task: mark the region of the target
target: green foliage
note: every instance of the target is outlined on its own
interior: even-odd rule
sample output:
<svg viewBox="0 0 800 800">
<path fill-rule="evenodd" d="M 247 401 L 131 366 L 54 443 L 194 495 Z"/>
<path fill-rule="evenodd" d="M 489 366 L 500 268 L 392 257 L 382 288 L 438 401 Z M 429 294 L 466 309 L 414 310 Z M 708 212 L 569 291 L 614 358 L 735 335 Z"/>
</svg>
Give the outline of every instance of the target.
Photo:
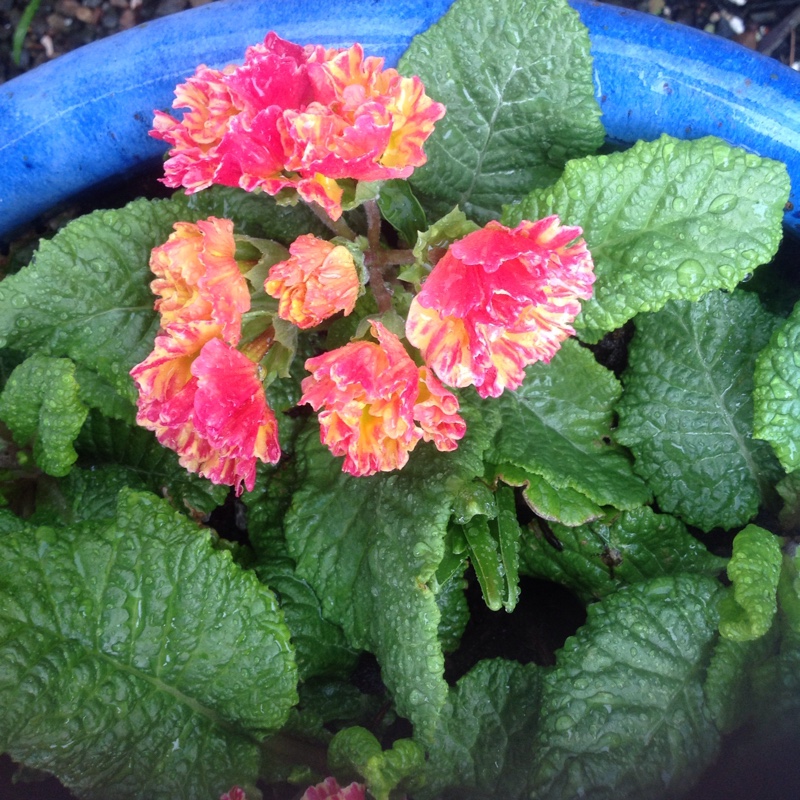
<svg viewBox="0 0 800 800">
<path fill-rule="evenodd" d="M 565 224 L 580 226 L 595 263 L 596 280 L 593 298 L 585 302 L 574 326 L 581 338 L 592 343 L 642 311 L 657 311 L 670 299 L 696 300 L 715 288 L 733 289 L 743 278 L 774 255 L 781 237 L 782 212 L 790 189 L 784 165 L 752 155 L 712 137 L 683 142 L 664 135 L 654 142 L 639 142 L 624 152 L 572 161 L 565 168 L 563 177 L 550 188 L 536 190 L 519 205 L 506 209 L 502 220 L 508 225 L 557 213 Z"/>
<path fill-rule="evenodd" d="M 800 468 L 800 366 L 796 355 L 800 347 L 800 304 L 798 304 L 782 325 L 775 330 L 768 344 L 759 355 L 755 365 L 754 414 L 754 434 L 757 438 L 766 440 L 771 444 L 783 467 L 790 472 Z"/>
<path fill-rule="evenodd" d="M 425 771 L 425 783 L 418 796 L 425 799 L 473 798 L 477 800 L 506 800 L 523 796 L 534 742 L 538 730 L 543 670 L 533 664 L 523 665 L 509 661 L 498 659 L 480 662 L 451 689 L 442 713 L 437 737 L 431 748 Z"/>
<path fill-rule="evenodd" d="M 549 364 L 538 363 L 528 368 L 526 380 L 516 392 L 506 392 L 492 404 L 500 409 L 502 424 L 487 455 L 490 463 L 495 465 L 495 473 L 512 485 L 518 483 L 519 475 L 539 476 L 556 490 L 567 489 L 584 496 L 598 507 L 608 505 L 623 509 L 634 508 L 650 500 L 649 491 L 634 474 L 627 455 L 610 440 L 613 418 L 613 407 L 621 394 L 621 386 L 612 373 L 596 363 L 591 353 L 572 341 L 567 341 Z"/>
<path fill-rule="evenodd" d="M 183 798 L 215 797 L 235 783 L 254 785 L 259 770 L 259 738 L 282 725 L 295 698 L 296 671 L 287 632 L 272 593 L 233 564 L 229 555 L 213 549 L 208 535 L 152 495 L 122 492 L 115 519 L 56 530 L 45 527 L 0 535 L 0 696 L 4 711 L 0 725 L 0 747 L 29 765 L 55 772 L 82 797 Z"/>
<path fill-rule="evenodd" d="M 734 538 L 732 557 L 726 569 L 732 584 L 720 606 L 720 632 L 724 637 L 737 641 L 746 641 L 762 637 L 770 628 L 776 611 L 777 603 L 776 596 L 782 560 L 779 541 L 772 533 L 754 525 L 749 525 Z"/>
<path fill-rule="evenodd" d="M 715 291 L 693 304 L 683 301 L 672 301 L 656 314 L 642 315 L 636 319 L 636 335 L 629 349 L 629 367 L 624 376 L 625 393 L 617 407 L 620 421 L 615 440 L 630 447 L 636 458 L 635 469 L 647 482 L 663 509 L 706 531 L 717 526 L 729 528 L 749 522 L 781 471 L 768 447 L 752 438 L 753 373 L 756 356 L 768 340 L 776 320 L 761 308 L 757 296 L 742 292 L 727 294 Z"/>
<path fill-rule="evenodd" d="M 177 454 L 159 445 L 153 433 L 142 428 L 130 426 L 91 411 L 76 442 L 76 447 L 80 456 L 95 465 L 116 464 L 130 469 L 138 486 L 140 482 L 155 494 L 167 497 L 179 508 L 208 513 L 221 504 L 228 493 L 228 487 L 214 484 L 207 480 L 187 471 L 179 464 Z"/>
<path fill-rule="evenodd" d="M 716 629 L 715 601 L 720 587 L 713 581 L 696 575 L 659 578 L 620 590 L 589 608 L 587 622 L 557 655 L 556 668 L 544 676 L 538 736 L 532 748 L 533 763 L 528 784 L 532 798 L 573 797 L 581 794 L 600 799 L 676 797 L 714 759 L 720 738 L 704 698 L 703 680 Z"/>
<path fill-rule="evenodd" d="M 377 800 L 388 800 L 391 791 L 409 777 L 419 773 L 425 762 L 423 748 L 411 739 L 400 739 L 394 742 L 391 749 L 383 751 L 377 739 L 368 731 L 361 727 L 352 727 L 343 730 L 335 736 L 330 745 L 328 756 L 330 766 L 335 773 L 354 771 L 363 778 L 371 795 Z"/>
<path fill-rule="evenodd" d="M 567 160 L 594 152 L 605 138 L 592 86 L 588 32 L 565 0 L 461 0 L 435 25 L 415 39 L 398 64 L 401 74 L 421 76 L 429 95 L 446 106 L 447 112 L 426 144 L 428 164 L 416 171 L 410 179 L 413 186 L 431 202 L 439 216 L 457 204 L 471 217 L 483 222 L 497 216 L 501 204 L 520 198 L 535 187 L 548 185 L 558 178 Z"/>
<path fill-rule="evenodd" d="M 399 180 L 387 180 L 382 184 L 377 201 L 382 215 L 395 229 L 408 245 L 414 245 L 417 239 L 418 232 L 426 230 L 428 226 L 425 213 L 407 181 Z"/>
<path fill-rule="evenodd" d="M 0 397 L 0 417 L 9 427 L 17 444 L 21 446 L 32 445 L 35 463 L 46 473 L 55 476 L 64 476 L 78 457 L 72 445 L 79 432 L 88 412 L 79 395 L 74 365 L 70 360 L 38 356 L 28 359 L 14 369 Z"/>
<path fill-rule="evenodd" d="M 605 518 L 575 528 L 553 522 L 549 528 L 562 549 L 556 549 L 537 528 L 523 538 L 521 554 L 524 574 L 552 581 L 568 587 L 586 601 L 605 596 L 624 586 L 660 577 L 694 573 L 714 577 L 725 567 L 725 560 L 712 555 L 699 541 L 690 535 L 682 522 L 672 516 L 656 513 L 647 506 L 630 511 L 614 512 Z"/>
</svg>

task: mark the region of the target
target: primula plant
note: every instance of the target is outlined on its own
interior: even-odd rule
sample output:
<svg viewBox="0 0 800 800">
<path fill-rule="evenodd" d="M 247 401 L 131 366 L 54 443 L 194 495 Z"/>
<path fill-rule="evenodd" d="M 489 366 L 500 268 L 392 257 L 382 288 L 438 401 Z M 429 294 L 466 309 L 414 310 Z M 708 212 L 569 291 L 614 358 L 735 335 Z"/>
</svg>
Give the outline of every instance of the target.
<svg viewBox="0 0 800 800">
<path fill-rule="evenodd" d="M 716 758 L 724 735 L 746 724 L 776 730 L 800 710 L 800 563 L 795 554 L 800 502 L 800 454 L 799 285 L 777 285 L 774 257 L 789 189 L 785 167 L 711 138 L 683 142 L 666 136 L 617 152 L 607 146 L 593 87 L 588 35 L 573 10 L 557 0 L 458 0 L 440 22 L 414 40 L 395 70 L 361 48 L 287 42 L 273 31 L 223 70 L 202 66 L 176 89 L 173 111 L 156 110 L 151 135 L 168 145 L 162 180 L 175 194 L 72 220 L 0 285 L 0 416 L 4 446 L 0 524 L 0 747 L 27 769 L 51 771 L 80 798 L 347 799 L 680 797 Z M 556 643 L 526 645 L 544 582 L 556 587 L 571 625 Z M 478 620 L 519 620 L 499 648 L 478 650 Z"/>
</svg>

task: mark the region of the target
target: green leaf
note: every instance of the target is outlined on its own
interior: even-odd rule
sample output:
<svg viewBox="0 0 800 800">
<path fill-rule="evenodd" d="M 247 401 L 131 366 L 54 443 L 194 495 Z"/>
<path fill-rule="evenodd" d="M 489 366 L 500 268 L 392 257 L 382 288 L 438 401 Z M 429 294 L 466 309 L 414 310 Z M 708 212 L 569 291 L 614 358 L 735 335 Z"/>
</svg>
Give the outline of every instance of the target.
<svg viewBox="0 0 800 800">
<path fill-rule="evenodd" d="M 144 483 L 149 490 L 158 495 L 168 497 L 179 508 L 209 513 L 222 503 L 229 491 L 229 487 L 215 484 L 186 470 L 179 464 L 177 454 L 159 444 L 153 433 L 140 427 L 126 425 L 119 421 L 106 418 L 92 410 L 75 445 L 82 459 L 96 466 L 108 464 L 117 464 L 131 469 Z"/>
<path fill-rule="evenodd" d="M 633 471 L 627 455 L 610 441 L 613 419 L 613 408 L 621 392 L 621 386 L 610 371 L 596 363 L 591 353 L 573 340 L 567 340 L 549 364 L 539 363 L 528 368 L 526 380 L 518 390 L 505 393 L 491 403 L 501 411 L 502 425 L 487 456 L 497 475 L 506 475 L 505 464 L 513 467 L 517 476 L 521 470 L 532 476 L 539 476 L 556 489 L 573 489 L 599 506 L 610 505 L 620 508 L 636 508 L 650 499 L 649 491 Z"/>
<path fill-rule="evenodd" d="M 114 521 L 55 530 L 44 528 L 0 536 L 0 701 L 4 710 L 0 723 L 0 748 L 26 764 L 53 772 L 83 798 L 214 798 L 234 784 L 254 786 L 260 764 L 260 738 L 281 726 L 295 700 L 296 671 L 288 635 L 273 596 L 251 573 L 245 573 L 211 545 L 210 536 L 152 495 L 124 492 Z"/>
<path fill-rule="evenodd" d="M 144 359 L 152 347 L 158 324 L 149 284 L 152 277 L 148 266 L 151 248 L 167 240 L 179 208 L 170 202 L 138 200 L 119 210 L 96 212 L 72 221 L 48 241 L 43 241 L 29 266 L 4 280 L 0 289 L 0 342 L 13 341 L 15 347 L 31 354 L 69 357 L 78 365 L 97 373 L 125 398 L 135 399 L 134 388 L 128 372 L 137 363 Z"/>
<path fill-rule="evenodd" d="M 733 289 L 747 274 L 773 257 L 781 238 L 783 211 L 790 187 L 784 165 L 732 147 L 712 137 L 683 142 L 664 135 L 655 142 L 640 142 L 623 152 L 569 162 L 561 179 L 551 188 L 534 191 L 521 205 L 506 209 L 503 221 L 514 226 L 522 219 L 536 220 L 557 213 L 565 224 L 580 226 L 595 263 L 594 298 L 584 303 L 574 326 L 583 340 L 593 342 L 642 311 L 656 311 L 670 299 L 696 300 L 715 288 Z"/>
<path fill-rule="evenodd" d="M 489 520 L 481 516 L 475 516 L 462 527 L 468 547 L 468 553 L 480 585 L 484 601 L 489 609 L 496 611 L 502 607 L 506 591 L 501 559 L 498 543 L 490 528 Z"/>
<path fill-rule="evenodd" d="M 259 562 L 256 569 L 259 578 L 277 594 L 295 650 L 300 679 L 304 681 L 316 676 L 324 676 L 330 678 L 346 678 L 355 666 L 358 654 L 348 646 L 341 628 L 324 619 L 321 612 L 321 604 L 310 585 L 296 574 L 293 562 L 288 558 L 271 558 Z"/>
<path fill-rule="evenodd" d="M 477 800 L 507 800 L 524 797 L 527 774 L 530 768 L 531 748 L 538 727 L 542 669 L 533 664 L 522 665 L 511 661 L 497 659 L 480 662 L 451 689 L 442 714 L 437 736 L 429 751 L 429 757 L 425 771 L 426 782 L 419 795 L 423 800 L 447 798 L 473 798 Z"/>
<path fill-rule="evenodd" d="M 414 39 L 398 65 L 402 75 L 420 75 L 430 96 L 446 105 L 447 113 L 425 145 L 428 164 L 416 170 L 410 180 L 413 186 L 433 201 L 440 214 L 458 204 L 468 215 L 483 222 L 498 215 L 501 204 L 520 198 L 535 187 L 549 185 L 559 176 L 566 161 L 595 151 L 603 143 L 604 134 L 594 96 L 588 34 L 577 15 L 564 0 L 461 0 L 435 25 Z"/>
<path fill-rule="evenodd" d="M 0 397 L 0 417 L 9 427 L 17 444 L 21 446 L 33 445 L 34 461 L 45 473 L 55 476 L 66 476 L 78 456 L 72 444 L 80 431 L 88 412 L 79 396 L 78 385 L 75 379 L 75 366 L 70 360 L 38 356 L 29 358 L 14 369 Z"/>
<path fill-rule="evenodd" d="M 752 410 L 753 372 L 756 356 L 767 341 L 776 323 L 753 294 L 713 292 L 696 303 L 672 301 L 656 314 L 643 315 L 636 320 L 636 334 L 629 348 L 629 366 L 623 377 L 625 392 L 618 406 L 619 424 L 615 439 L 633 450 L 636 472 L 646 480 L 664 511 L 676 514 L 686 522 L 707 531 L 716 526 L 730 528 L 745 524 L 755 513 L 781 471 L 767 444 L 752 439 Z"/>
<path fill-rule="evenodd" d="M 779 525 L 785 531 L 791 532 L 800 527 L 800 471 L 795 471 L 786 475 L 776 484 L 775 489 L 783 501 L 783 505 L 779 513 Z"/>
<path fill-rule="evenodd" d="M 497 491 L 497 501 L 498 511 L 496 525 L 505 585 L 505 593 L 503 604 L 507 612 L 513 611 L 518 601 L 520 592 L 519 583 L 520 542 L 521 532 L 517 516 L 515 499 L 513 490 L 508 487 L 500 486 Z"/>
<path fill-rule="evenodd" d="M 720 609 L 720 632 L 722 636 L 737 641 L 746 641 L 760 638 L 770 629 L 777 607 L 776 593 L 781 569 L 782 558 L 779 539 L 770 532 L 754 525 L 749 525 L 736 535 L 733 544 L 733 553 L 727 568 L 727 574 L 733 585 L 721 602 Z"/>
<path fill-rule="evenodd" d="M 587 622 L 557 655 L 556 667 L 544 676 L 538 736 L 530 746 L 533 760 L 529 785 L 531 799 L 582 796 L 603 800 L 646 797 L 650 800 L 680 796 L 715 757 L 720 737 L 704 699 L 703 684 L 706 666 L 716 634 L 715 602 L 719 587 L 716 581 L 697 576 L 663 577 L 620 590 L 588 608 Z"/>
<path fill-rule="evenodd" d="M 441 615 L 438 630 L 438 635 L 443 652 L 448 653 L 457 649 L 470 618 L 470 614 L 465 592 L 467 583 L 463 576 L 469 563 L 465 559 L 460 562 L 460 568 L 451 574 L 449 578 L 439 586 L 436 596 L 436 602 Z"/>
<path fill-rule="evenodd" d="M 368 731 L 361 727 L 353 727 L 342 730 L 334 737 L 330 745 L 328 759 L 332 770 L 337 773 L 354 771 L 365 779 L 368 791 L 377 800 L 388 800 L 391 791 L 404 781 L 420 772 L 425 762 L 425 755 L 421 746 L 410 739 L 397 739 L 389 750 L 383 751 L 377 739 Z"/>
<path fill-rule="evenodd" d="M 707 704 L 717 727 L 723 735 L 729 733 L 742 726 L 754 711 L 753 698 L 758 692 L 753 672 L 775 650 L 776 636 L 765 636 L 755 640 L 741 642 L 721 637 L 715 647 L 708 668 L 704 688 Z"/>
<path fill-rule="evenodd" d="M 428 226 L 425 213 L 406 180 L 395 179 L 385 181 L 381 187 L 377 202 L 382 215 L 395 229 L 410 247 L 416 243 L 418 232 L 426 230 Z"/>
<path fill-rule="evenodd" d="M 455 452 L 439 453 L 430 445 L 419 445 L 402 471 L 357 478 L 338 472 L 338 464 L 320 444 L 318 430 L 310 430 L 302 439 L 297 455 L 303 478 L 285 520 L 286 539 L 299 576 L 308 581 L 321 601 L 323 616 L 343 628 L 351 647 L 374 651 L 381 666 L 383 680 L 393 694 L 398 712 L 413 721 L 416 735 L 429 742 L 448 689 L 443 677 L 444 661 L 438 637 L 440 614 L 431 585 L 444 553 L 444 541 L 453 500 L 464 484 L 483 471 L 481 454 L 493 431 L 491 407 L 483 417 L 470 392 L 463 395 L 462 410 L 469 430 Z"/>
<path fill-rule="evenodd" d="M 537 517 L 571 526 L 580 525 L 603 516 L 603 509 L 577 490 L 568 487 L 556 488 L 538 476 L 528 474 L 505 464 L 499 476 L 502 480 L 512 485 L 523 487 L 523 496 L 527 504 Z"/>
<path fill-rule="evenodd" d="M 630 511 L 610 513 L 607 518 L 577 527 L 551 523 L 550 530 L 562 545 L 560 550 L 553 547 L 536 527 L 523 539 L 521 556 L 524 574 L 562 584 L 569 588 L 585 601 L 605 596 L 626 585 L 638 583 L 662 576 L 672 576 L 689 573 L 715 576 L 725 567 L 726 561 L 709 553 L 703 544 L 689 534 L 684 524 L 672 516 L 656 513 L 647 506 Z"/>
<path fill-rule="evenodd" d="M 188 196 L 181 190 L 173 195 L 172 202 L 182 209 L 185 219 L 196 220 L 213 216 L 235 220 L 235 233 L 265 239 L 274 239 L 287 244 L 293 242 L 298 236 L 310 233 L 329 239 L 330 231 L 304 203 L 292 206 L 280 205 L 270 196 L 260 192 L 254 193 L 233 187 L 213 186 Z"/>
<path fill-rule="evenodd" d="M 758 356 L 755 367 L 754 410 L 754 436 L 769 441 L 786 471 L 793 471 L 800 467 L 800 361 L 796 355 L 800 350 L 800 302 L 781 326 L 775 330 L 768 344 Z"/>
<path fill-rule="evenodd" d="M 800 633 L 800 558 L 799 558 L 795 547 L 793 552 L 784 553 L 778 586 L 777 595 L 781 611 L 788 627 L 795 633 Z"/>
</svg>

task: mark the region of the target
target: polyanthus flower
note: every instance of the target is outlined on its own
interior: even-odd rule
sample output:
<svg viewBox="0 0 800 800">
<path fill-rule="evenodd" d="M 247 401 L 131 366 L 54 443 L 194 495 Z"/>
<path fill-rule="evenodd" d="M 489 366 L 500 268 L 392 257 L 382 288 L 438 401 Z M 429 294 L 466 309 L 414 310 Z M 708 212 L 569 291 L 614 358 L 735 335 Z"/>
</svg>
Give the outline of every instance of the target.
<svg viewBox="0 0 800 800">
<path fill-rule="evenodd" d="M 256 364 L 221 339 L 222 327 L 206 320 L 187 323 L 176 323 L 156 338 L 153 352 L 130 372 L 139 390 L 137 424 L 155 432 L 159 442 L 177 453 L 182 466 L 217 483 L 236 486 L 237 494 L 241 494 L 243 484 L 249 491 L 254 487 L 256 462 L 276 463 L 280 457 L 276 418 L 267 404 L 262 383 L 258 379 Z"/>
<path fill-rule="evenodd" d="M 156 278 L 151 283 L 151 290 L 160 297 L 155 304 L 156 311 L 160 311 L 162 327 L 199 320 L 209 320 L 221 325 L 223 339 L 235 345 L 239 340 L 242 314 L 250 308 L 250 296 L 247 284 L 234 257 L 236 247 L 233 235 L 233 224 L 230 220 L 212 217 L 195 223 L 177 222 L 167 242 L 153 249 L 149 265 Z"/>
<path fill-rule="evenodd" d="M 583 240 L 576 240 L 582 229 L 560 225 L 557 215 L 535 222 L 523 221 L 512 230 L 495 221 L 454 243 L 433 269 L 410 306 L 406 327 L 406 338 L 421 351 L 425 361 L 446 385 L 457 387 L 474 385 L 481 397 L 499 396 L 505 388 L 515 389 L 523 382 L 525 366 L 541 360 L 548 363 L 566 337 L 574 333 L 571 323 L 580 311 L 580 300 L 591 298 L 594 276 L 591 256 Z"/>
<path fill-rule="evenodd" d="M 309 787 L 303 795 L 301 800 L 365 800 L 365 785 L 354 782 L 343 788 L 338 783 L 334 777 L 328 777 L 321 783 L 315 786 Z"/>
<path fill-rule="evenodd" d="M 163 182 L 195 191 L 213 183 L 239 186 L 249 191 L 260 189 L 274 196 L 286 188 L 296 191 L 304 200 L 319 203 L 334 220 L 342 214 L 343 188 L 339 180 L 377 180 L 408 177 L 414 168 L 426 162 L 422 146 L 445 111 L 443 106 L 429 99 L 419 78 L 404 78 L 394 69 L 383 70 L 383 58 L 365 57 L 359 44 L 342 50 L 292 44 L 270 32 L 262 44 L 247 49 L 244 65 L 219 72 L 203 67 L 178 90 L 174 107 L 189 108 L 182 121 L 158 111 L 151 135 L 172 144 Z"/>
<path fill-rule="evenodd" d="M 465 432 L 465 423 L 458 413 L 458 401 L 428 370 L 416 366 L 397 337 L 377 321 L 372 323 L 372 331 L 379 342 L 358 341 L 308 360 L 305 365 L 312 374 L 303 381 L 300 404 L 309 403 L 319 414 L 321 441 L 337 456 L 344 456 L 343 470 L 355 476 L 364 476 L 401 468 L 420 439 L 433 442 L 439 450 L 452 450 Z"/>
<path fill-rule="evenodd" d="M 279 300 L 279 316 L 303 329 L 313 327 L 339 311 L 343 311 L 346 316 L 352 312 L 360 290 L 360 281 L 353 257 L 347 248 L 310 235 L 299 236 L 289 248 L 291 258 L 272 266 L 264 286 L 266 292 Z"/>
<path fill-rule="evenodd" d="M 241 787 L 235 786 L 220 796 L 219 800 L 247 800 L 246 794 Z"/>
</svg>

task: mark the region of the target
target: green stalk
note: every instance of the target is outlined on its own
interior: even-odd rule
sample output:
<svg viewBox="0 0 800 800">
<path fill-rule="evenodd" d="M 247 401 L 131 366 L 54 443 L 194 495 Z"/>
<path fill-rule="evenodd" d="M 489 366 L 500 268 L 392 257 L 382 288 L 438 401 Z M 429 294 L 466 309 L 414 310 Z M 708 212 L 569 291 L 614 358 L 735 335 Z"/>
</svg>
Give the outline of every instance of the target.
<svg viewBox="0 0 800 800">
<path fill-rule="evenodd" d="M 12 59 L 15 65 L 19 66 L 21 58 L 23 43 L 33 18 L 39 8 L 40 0 L 30 0 L 27 5 L 22 14 L 13 36 Z"/>
</svg>

